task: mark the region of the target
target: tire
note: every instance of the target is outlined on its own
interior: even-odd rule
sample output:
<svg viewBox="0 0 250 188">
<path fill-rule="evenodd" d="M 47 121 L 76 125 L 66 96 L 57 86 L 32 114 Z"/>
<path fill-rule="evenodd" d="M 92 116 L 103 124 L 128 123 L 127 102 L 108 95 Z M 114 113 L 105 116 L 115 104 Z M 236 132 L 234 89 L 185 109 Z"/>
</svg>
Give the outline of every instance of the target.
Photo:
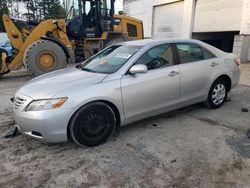
<svg viewBox="0 0 250 188">
<path fill-rule="evenodd" d="M 26 68 L 32 75 L 33 76 L 39 76 L 46 73 L 64 68 L 66 68 L 67 64 L 67 59 L 66 55 L 64 51 L 59 45 L 54 42 L 46 40 L 38 40 L 30 45 L 26 50 L 24 54 L 23 63 Z M 46 54 L 48 58 L 49 56 L 49 63 L 45 61 L 42 60 L 42 57 L 45 57 Z"/>
<path fill-rule="evenodd" d="M 212 109 L 217 109 L 221 107 L 224 103 L 227 97 L 228 92 L 227 87 L 227 85 L 225 81 L 221 79 L 216 79 L 218 80 L 215 80 L 210 89 L 206 103 L 205 103 L 207 107 L 211 108 Z"/>
<path fill-rule="evenodd" d="M 114 132 L 116 128 L 116 119 L 115 114 L 111 108 L 107 105 L 105 103 L 99 102 L 94 102 L 80 108 L 73 116 L 70 123 L 69 128 L 69 134 L 72 140 L 77 144 L 81 146 L 96 146 L 105 142 Z"/>
</svg>

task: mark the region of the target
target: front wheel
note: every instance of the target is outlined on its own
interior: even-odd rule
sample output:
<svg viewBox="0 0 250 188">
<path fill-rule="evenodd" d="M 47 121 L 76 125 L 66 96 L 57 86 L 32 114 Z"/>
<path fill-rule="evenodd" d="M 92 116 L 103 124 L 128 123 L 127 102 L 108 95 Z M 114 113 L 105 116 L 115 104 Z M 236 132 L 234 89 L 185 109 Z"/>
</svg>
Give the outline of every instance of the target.
<svg viewBox="0 0 250 188">
<path fill-rule="evenodd" d="M 96 146 L 100 144 L 105 142 L 113 133 L 115 129 L 116 125 L 116 119 L 115 115 L 113 111 L 109 106 L 102 102 L 95 102 L 84 106 L 75 113 L 71 121 L 69 128 L 69 132 L 72 139 L 75 143 L 81 146 Z"/>
<path fill-rule="evenodd" d="M 222 106 L 225 101 L 226 100 L 228 91 L 227 90 L 227 86 L 225 81 L 221 79 L 217 79 L 212 85 L 210 89 L 206 103 L 207 106 L 213 109 L 216 109 Z"/>
</svg>

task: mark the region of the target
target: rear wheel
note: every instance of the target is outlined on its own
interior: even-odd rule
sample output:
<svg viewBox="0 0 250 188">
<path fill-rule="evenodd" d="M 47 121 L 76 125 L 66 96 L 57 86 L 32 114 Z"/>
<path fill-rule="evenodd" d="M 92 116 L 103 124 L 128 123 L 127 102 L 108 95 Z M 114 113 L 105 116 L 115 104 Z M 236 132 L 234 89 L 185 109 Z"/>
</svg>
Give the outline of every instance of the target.
<svg viewBox="0 0 250 188">
<path fill-rule="evenodd" d="M 227 90 L 227 86 L 225 81 L 221 79 L 217 79 L 212 85 L 209 92 L 206 104 L 209 107 L 213 109 L 216 109 L 222 106 L 225 101 L 226 100 L 228 91 Z"/>
<path fill-rule="evenodd" d="M 104 103 L 100 102 L 94 102 L 83 107 L 77 111 L 73 117 L 69 126 L 69 132 L 72 139 L 75 143 L 81 146 L 96 146 L 106 141 L 113 133 L 116 127 L 116 119 L 115 115 L 113 111 L 109 106 Z"/>
<path fill-rule="evenodd" d="M 61 69 L 66 67 L 67 63 L 67 58 L 65 53 L 61 47 L 57 44 L 54 42 L 46 40 L 40 40 L 33 43 L 26 49 L 23 60 L 24 64 L 24 65 L 29 72 L 34 76 L 38 76 L 49 72 Z"/>
</svg>

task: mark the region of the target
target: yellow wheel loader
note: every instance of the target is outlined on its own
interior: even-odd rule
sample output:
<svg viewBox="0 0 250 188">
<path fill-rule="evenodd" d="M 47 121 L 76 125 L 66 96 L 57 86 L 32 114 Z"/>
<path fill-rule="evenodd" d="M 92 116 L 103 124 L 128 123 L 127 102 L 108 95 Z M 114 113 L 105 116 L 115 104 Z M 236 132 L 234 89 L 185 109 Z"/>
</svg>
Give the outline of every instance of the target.
<svg viewBox="0 0 250 188">
<path fill-rule="evenodd" d="M 29 72 L 34 76 L 38 76 L 45 73 L 67 67 L 67 63 L 72 63 L 86 59 L 105 47 L 115 43 L 130 40 L 143 39 L 143 30 L 142 21 L 136 19 L 122 14 L 114 14 L 114 6 L 115 0 L 71 0 L 71 5 L 69 8 L 66 20 L 62 19 L 55 20 L 51 19 L 42 21 L 31 29 L 23 29 L 20 32 L 13 22 L 7 15 L 3 15 L 2 19 L 8 36 L 13 49 L 13 57 L 7 57 L 7 54 L 4 50 L 0 51 L 0 75 L 6 74 L 13 70 L 18 70 L 24 65 Z"/>
</svg>

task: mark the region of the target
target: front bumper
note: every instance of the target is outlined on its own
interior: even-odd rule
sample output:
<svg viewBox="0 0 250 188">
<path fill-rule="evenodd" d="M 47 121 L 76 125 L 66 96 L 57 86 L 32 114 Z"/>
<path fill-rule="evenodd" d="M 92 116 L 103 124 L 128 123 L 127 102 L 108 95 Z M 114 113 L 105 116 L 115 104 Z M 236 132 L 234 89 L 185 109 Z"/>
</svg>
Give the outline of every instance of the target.
<svg viewBox="0 0 250 188">
<path fill-rule="evenodd" d="M 14 100 L 13 106 L 16 122 L 20 131 L 25 134 L 32 137 L 46 142 L 53 143 L 64 142 L 68 140 L 67 135 L 67 127 L 70 120 L 74 112 L 74 109 L 68 109 L 60 108 L 52 110 L 36 111 L 27 111 L 29 112 L 24 111 L 25 107 L 33 100 L 29 97 L 21 94 L 19 92 L 18 97 L 24 99 L 25 101 L 22 105 L 17 108 L 15 105 L 15 101 Z"/>
</svg>

